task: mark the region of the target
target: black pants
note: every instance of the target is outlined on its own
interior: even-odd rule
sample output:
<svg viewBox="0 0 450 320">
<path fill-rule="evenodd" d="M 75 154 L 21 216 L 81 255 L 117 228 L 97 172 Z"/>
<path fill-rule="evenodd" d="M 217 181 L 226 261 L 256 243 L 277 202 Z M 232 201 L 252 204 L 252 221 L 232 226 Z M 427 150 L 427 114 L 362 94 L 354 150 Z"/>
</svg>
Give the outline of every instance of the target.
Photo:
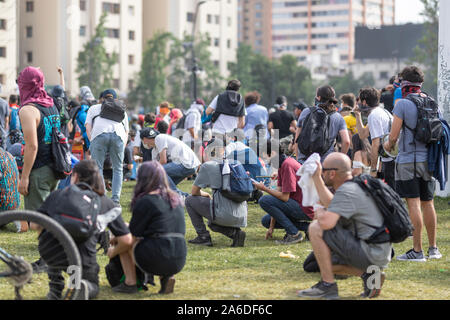
<svg viewBox="0 0 450 320">
<path fill-rule="evenodd" d="M 391 161 L 389 162 L 382 162 L 382 172 L 378 174 L 378 178 L 383 179 L 394 191 L 395 189 L 395 161 Z"/>
</svg>

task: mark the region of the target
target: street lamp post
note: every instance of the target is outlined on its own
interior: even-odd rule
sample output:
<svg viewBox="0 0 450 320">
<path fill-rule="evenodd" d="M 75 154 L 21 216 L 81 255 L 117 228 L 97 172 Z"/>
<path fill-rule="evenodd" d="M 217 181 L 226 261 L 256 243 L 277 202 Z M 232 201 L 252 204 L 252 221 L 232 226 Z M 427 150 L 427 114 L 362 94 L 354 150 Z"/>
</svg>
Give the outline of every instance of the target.
<svg viewBox="0 0 450 320">
<path fill-rule="evenodd" d="M 195 101 L 197 98 L 197 73 L 199 70 L 195 53 L 195 35 L 197 19 L 199 11 L 200 6 L 208 1 L 204 0 L 198 2 L 196 6 L 196 10 L 194 16 L 193 26 L 192 33 L 192 66 L 193 86 L 193 100 Z"/>
</svg>

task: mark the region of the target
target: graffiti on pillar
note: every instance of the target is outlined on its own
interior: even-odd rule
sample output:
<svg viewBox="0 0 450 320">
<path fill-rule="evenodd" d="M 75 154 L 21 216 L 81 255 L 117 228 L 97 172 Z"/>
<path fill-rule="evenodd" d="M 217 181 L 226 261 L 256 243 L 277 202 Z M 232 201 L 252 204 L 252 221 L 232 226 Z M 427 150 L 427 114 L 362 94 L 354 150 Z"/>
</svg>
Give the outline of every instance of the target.
<svg viewBox="0 0 450 320">
<path fill-rule="evenodd" d="M 445 59 L 450 56 L 444 53 L 445 46 L 441 45 L 439 49 L 440 59 L 440 65 L 438 78 L 439 80 L 439 100 L 441 107 L 449 118 L 450 116 L 450 71 L 449 62 Z"/>
</svg>

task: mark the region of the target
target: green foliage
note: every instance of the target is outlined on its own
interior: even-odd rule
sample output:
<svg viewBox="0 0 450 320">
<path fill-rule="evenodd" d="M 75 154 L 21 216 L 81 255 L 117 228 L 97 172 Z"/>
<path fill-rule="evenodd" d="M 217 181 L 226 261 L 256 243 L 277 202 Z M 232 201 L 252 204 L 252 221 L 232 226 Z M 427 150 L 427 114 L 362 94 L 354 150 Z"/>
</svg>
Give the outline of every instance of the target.
<svg viewBox="0 0 450 320">
<path fill-rule="evenodd" d="M 357 96 L 361 88 L 374 86 L 375 82 L 374 78 L 372 73 L 368 72 L 364 73 L 360 78 L 356 79 L 351 71 L 344 76 L 338 77 L 330 77 L 329 81 L 329 85 L 330 85 L 334 88 L 336 92 L 336 96 L 338 97 L 343 94 L 349 93 L 353 93 Z"/>
<path fill-rule="evenodd" d="M 270 107 L 274 104 L 277 96 L 282 95 L 286 96 L 290 104 L 301 99 L 311 104 L 314 97 L 314 91 L 310 73 L 305 67 L 298 65 L 297 59 L 293 56 L 289 55 L 285 55 L 281 58 L 271 60 L 264 56 L 254 52 L 250 46 L 243 44 L 239 46 L 237 54 L 237 62 L 230 66 L 231 77 L 239 79 L 242 84 L 241 92 L 244 94 L 251 91 L 257 90 L 262 96 L 260 104 Z"/>
<path fill-rule="evenodd" d="M 139 104 L 145 107 L 146 112 L 154 110 L 156 106 L 166 99 L 166 70 L 170 63 L 170 58 L 168 55 L 168 47 L 171 42 L 176 40 L 171 34 L 166 32 L 157 32 L 152 39 L 149 40 L 144 51 L 142 64 L 137 83 L 134 89 L 129 93 L 129 100 L 130 104 Z"/>
<path fill-rule="evenodd" d="M 411 62 L 416 62 L 426 67 L 425 74 L 425 81 L 423 89 L 435 98 L 437 94 L 438 56 L 438 50 L 439 40 L 438 36 L 439 32 L 439 0 L 421 0 L 424 6 L 424 11 L 420 14 L 425 17 L 425 32 L 414 51 L 414 56 L 411 60 Z"/>
<path fill-rule="evenodd" d="M 97 26 L 94 36 L 84 45 L 83 50 L 79 53 L 77 61 L 77 72 L 79 76 L 78 79 L 80 87 L 87 85 L 90 87 L 94 95 L 98 96 L 103 89 L 112 87 L 113 77 L 113 66 L 117 63 L 118 59 L 117 53 L 114 53 L 109 57 L 104 46 L 104 38 L 106 37 L 105 24 L 107 16 L 105 12 L 100 18 L 99 24 Z"/>
</svg>

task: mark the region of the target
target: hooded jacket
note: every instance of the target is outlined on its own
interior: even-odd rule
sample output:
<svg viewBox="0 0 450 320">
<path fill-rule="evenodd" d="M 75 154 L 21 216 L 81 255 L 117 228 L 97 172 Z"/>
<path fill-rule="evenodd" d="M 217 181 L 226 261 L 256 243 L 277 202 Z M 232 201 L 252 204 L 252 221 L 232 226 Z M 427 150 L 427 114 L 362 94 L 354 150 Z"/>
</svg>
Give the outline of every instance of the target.
<svg viewBox="0 0 450 320">
<path fill-rule="evenodd" d="M 245 116 L 245 110 L 244 101 L 243 97 L 239 93 L 235 91 L 228 90 L 218 96 L 217 105 L 215 112 L 216 119 L 221 114 L 232 116 L 239 117 Z"/>
</svg>

